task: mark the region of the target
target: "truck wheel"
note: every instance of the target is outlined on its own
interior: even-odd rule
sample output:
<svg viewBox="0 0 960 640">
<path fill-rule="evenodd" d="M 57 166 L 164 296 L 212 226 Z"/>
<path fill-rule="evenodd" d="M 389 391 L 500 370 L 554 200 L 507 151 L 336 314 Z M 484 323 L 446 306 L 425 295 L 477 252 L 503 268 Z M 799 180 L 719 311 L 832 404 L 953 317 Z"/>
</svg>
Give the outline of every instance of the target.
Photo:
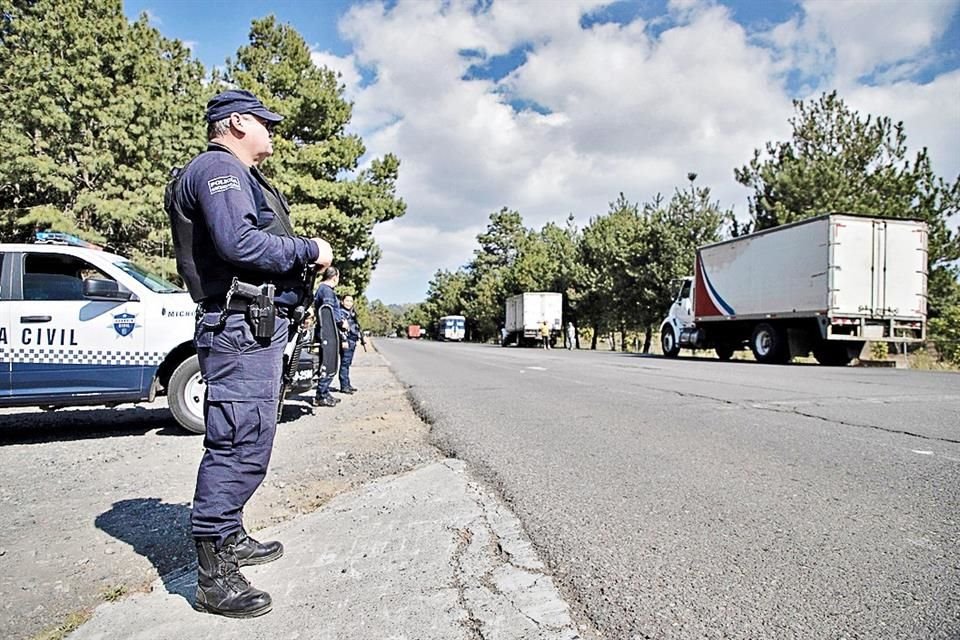
<svg viewBox="0 0 960 640">
<path fill-rule="evenodd" d="M 727 361 L 731 359 L 736 349 L 732 345 L 726 344 L 719 344 L 715 346 L 715 351 L 717 356 L 719 360 L 723 361 Z"/>
<path fill-rule="evenodd" d="M 203 408 L 206 389 L 201 376 L 199 362 L 197 356 L 193 355 L 180 364 L 173 373 L 170 379 L 167 392 L 169 409 L 180 426 L 193 433 L 201 434 L 205 432 L 205 426 L 203 416 Z"/>
<path fill-rule="evenodd" d="M 661 333 L 661 345 L 664 357 L 674 358 L 677 357 L 680 351 L 680 348 L 673 328 L 668 324 Z"/>
<path fill-rule="evenodd" d="M 849 364 L 853 358 L 850 354 L 847 344 L 842 342 L 823 342 L 813 349 L 813 354 L 818 363 L 825 366 L 845 366 Z"/>
<path fill-rule="evenodd" d="M 789 359 L 786 350 L 786 346 L 783 334 L 773 326 L 767 323 L 760 323 L 755 328 L 751 337 L 750 346 L 756 360 L 762 363 L 783 363 Z"/>
</svg>

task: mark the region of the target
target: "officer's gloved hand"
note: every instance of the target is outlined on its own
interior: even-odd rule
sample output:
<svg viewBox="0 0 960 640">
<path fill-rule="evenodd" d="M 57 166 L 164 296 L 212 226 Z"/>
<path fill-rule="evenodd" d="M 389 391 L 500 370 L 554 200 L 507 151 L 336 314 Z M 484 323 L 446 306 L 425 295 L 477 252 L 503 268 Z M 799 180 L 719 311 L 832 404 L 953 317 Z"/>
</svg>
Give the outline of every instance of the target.
<svg viewBox="0 0 960 640">
<path fill-rule="evenodd" d="M 320 238 L 315 237 L 311 240 L 317 245 L 319 252 L 318 259 L 314 262 L 320 269 L 324 269 L 329 266 L 333 261 L 333 255 L 331 246 L 328 242 Z"/>
</svg>

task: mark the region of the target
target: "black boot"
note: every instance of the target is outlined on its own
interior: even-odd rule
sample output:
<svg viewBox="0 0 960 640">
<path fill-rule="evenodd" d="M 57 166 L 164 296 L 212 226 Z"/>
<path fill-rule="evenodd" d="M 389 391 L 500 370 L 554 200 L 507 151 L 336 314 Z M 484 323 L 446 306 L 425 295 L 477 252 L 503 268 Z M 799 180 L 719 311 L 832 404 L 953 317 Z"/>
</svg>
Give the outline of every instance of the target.
<svg viewBox="0 0 960 640">
<path fill-rule="evenodd" d="M 284 551 L 283 545 L 278 541 L 271 541 L 262 543 L 254 539 L 247 534 L 245 530 L 241 529 L 237 534 L 236 553 L 239 567 L 268 563 L 281 557 Z"/>
<path fill-rule="evenodd" d="M 239 571 L 236 549 L 236 534 L 229 537 L 218 549 L 213 541 L 205 540 L 197 540 L 198 570 L 198 584 L 194 606 L 195 610 L 236 618 L 248 618 L 265 614 L 272 609 L 272 601 L 269 594 L 253 587 Z"/>
<path fill-rule="evenodd" d="M 319 396 L 314 399 L 313 405 L 317 407 L 334 407 L 340 401 L 329 394 Z"/>
</svg>

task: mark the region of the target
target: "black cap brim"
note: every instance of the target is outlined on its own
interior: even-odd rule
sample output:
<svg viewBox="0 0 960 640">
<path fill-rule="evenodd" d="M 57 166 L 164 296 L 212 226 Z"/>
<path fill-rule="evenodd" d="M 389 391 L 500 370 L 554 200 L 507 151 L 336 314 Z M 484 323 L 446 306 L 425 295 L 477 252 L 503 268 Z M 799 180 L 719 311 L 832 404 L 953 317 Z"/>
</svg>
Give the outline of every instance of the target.
<svg viewBox="0 0 960 640">
<path fill-rule="evenodd" d="M 277 123 L 283 120 L 283 116 L 270 111 L 264 107 L 260 107 L 246 112 L 258 116 L 270 122 Z"/>
</svg>

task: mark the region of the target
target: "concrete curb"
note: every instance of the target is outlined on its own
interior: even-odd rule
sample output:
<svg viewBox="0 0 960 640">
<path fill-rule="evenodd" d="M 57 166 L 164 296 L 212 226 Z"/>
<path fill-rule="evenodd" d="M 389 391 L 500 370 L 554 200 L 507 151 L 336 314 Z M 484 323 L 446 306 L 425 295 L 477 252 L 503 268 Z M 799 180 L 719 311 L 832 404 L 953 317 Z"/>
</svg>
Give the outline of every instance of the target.
<svg viewBox="0 0 960 640">
<path fill-rule="evenodd" d="M 323 509 L 257 532 L 259 540 L 281 539 L 287 553 L 275 563 L 243 570 L 252 583 L 273 595 L 274 611 L 257 619 L 235 620 L 196 612 L 191 608 L 196 581 L 195 568 L 155 581 L 151 591 L 99 606 L 90 620 L 68 637 L 73 640 L 257 639 L 449 640 L 453 639 L 574 640 L 581 637 L 567 607 L 527 539 L 517 518 L 492 494 L 470 479 L 463 462 L 447 459 L 404 474 L 383 478 L 332 499 Z"/>
</svg>

